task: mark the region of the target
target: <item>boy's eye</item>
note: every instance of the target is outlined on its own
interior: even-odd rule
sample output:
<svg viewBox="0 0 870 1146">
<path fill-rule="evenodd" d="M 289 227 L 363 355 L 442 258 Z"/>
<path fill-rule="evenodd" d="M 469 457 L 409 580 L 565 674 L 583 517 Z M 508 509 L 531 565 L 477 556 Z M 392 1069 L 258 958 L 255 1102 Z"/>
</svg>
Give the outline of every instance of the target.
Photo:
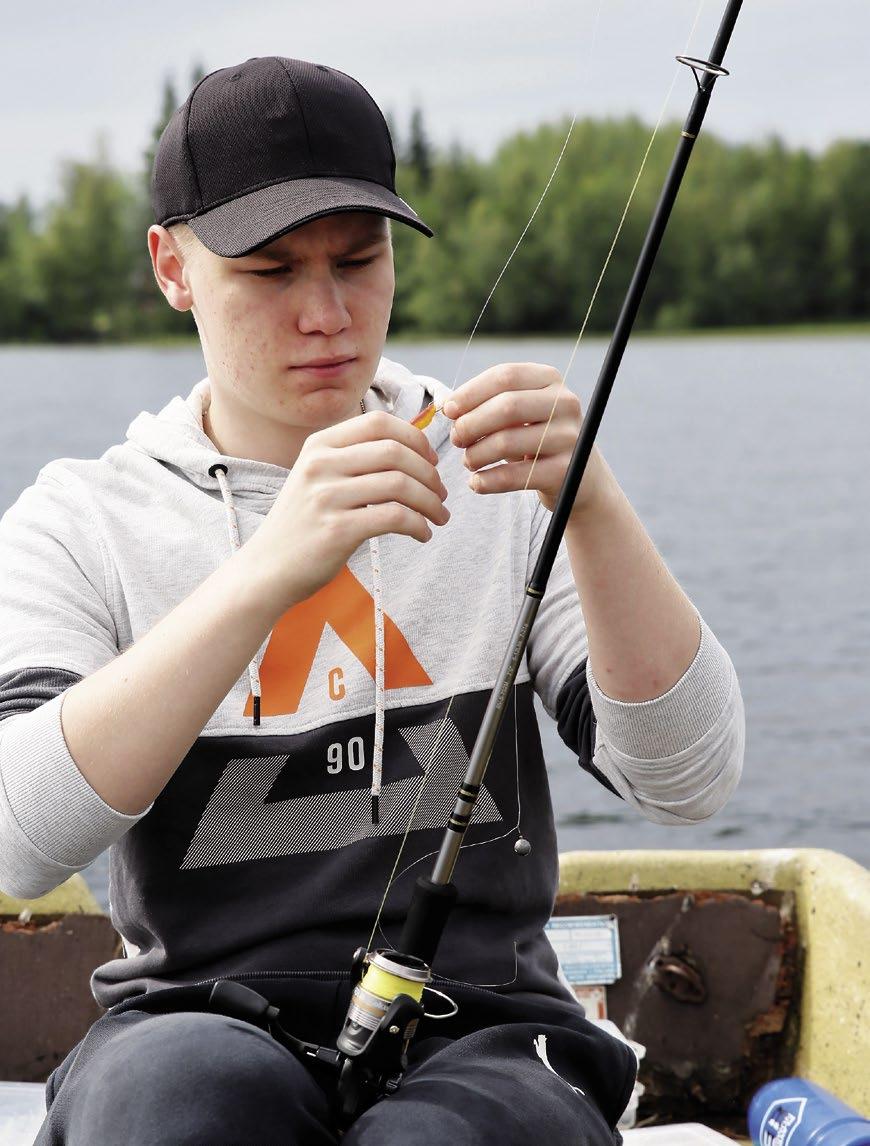
<svg viewBox="0 0 870 1146">
<path fill-rule="evenodd" d="M 257 269 L 249 271 L 248 273 L 258 277 L 274 277 L 292 273 L 293 268 L 289 265 L 281 265 L 267 269 Z M 363 258 L 353 259 L 345 259 L 338 263 L 339 268 L 344 269 L 355 269 L 367 266 L 374 262 L 376 255 L 371 255 Z"/>
<path fill-rule="evenodd" d="M 290 272 L 292 268 L 284 265 L 273 268 L 260 270 L 252 270 L 249 273 L 259 277 L 272 277 Z"/>
</svg>

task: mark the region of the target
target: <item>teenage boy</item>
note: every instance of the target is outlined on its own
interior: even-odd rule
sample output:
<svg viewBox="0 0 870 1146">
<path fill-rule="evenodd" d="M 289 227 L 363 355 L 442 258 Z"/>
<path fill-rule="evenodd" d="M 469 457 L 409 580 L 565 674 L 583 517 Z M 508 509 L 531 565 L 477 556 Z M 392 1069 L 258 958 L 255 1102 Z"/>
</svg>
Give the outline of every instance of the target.
<svg viewBox="0 0 870 1146">
<path fill-rule="evenodd" d="M 172 307 L 194 312 L 209 376 L 187 397 L 132 422 L 126 441 L 97 460 L 52 462 L 5 516 L 0 533 L 0 887 L 27 898 L 43 893 L 112 845 L 111 907 L 125 953 L 94 972 L 94 995 L 109 1010 L 51 1079 L 41 1143 L 335 1143 L 327 1076 L 307 1068 L 258 1027 L 208 1011 L 213 981 L 232 975 L 269 996 L 298 1036 L 332 1044 L 347 1007 L 349 957 L 368 937 L 389 884 L 374 946 L 396 941 L 414 880 L 441 839 L 522 591 L 580 425 L 580 407 L 551 368 L 531 364 L 496 366 L 451 391 L 381 358 L 395 284 L 387 218 L 430 232 L 394 189 L 394 157 L 385 121 L 367 93 L 342 72 L 298 61 L 267 57 L 207 76 L 164 131 L 155 162 L 150 250 L 157 282 Z M 456 878 L 460 891 L 435 967 L 460 1010 L 450 1023 L 423 1021 L 402 1088 L 360 1117 L 342 1141 L 355 1144 L 520 1143 L 545 1133 L 554 1142 L 611 1143 L 635 1074 L 632 1052 L 589 1024 L 561 984 L 544 930 L 557 884 L 556 839 L 532 701 L 536 691 L 586 770 L 652 821 L 679 824 L 707 818 L 727 799 L 739 776 L 744 732 L 740 694 L 729 659 L 663 564 L 603 460 L 592 456 L 486 778 Z M 410 423 L 432 401 L 443 410 L 423 432 Z M 521 835 L 534 845 L 525 859 L 513 851 Z"/>
</svg>

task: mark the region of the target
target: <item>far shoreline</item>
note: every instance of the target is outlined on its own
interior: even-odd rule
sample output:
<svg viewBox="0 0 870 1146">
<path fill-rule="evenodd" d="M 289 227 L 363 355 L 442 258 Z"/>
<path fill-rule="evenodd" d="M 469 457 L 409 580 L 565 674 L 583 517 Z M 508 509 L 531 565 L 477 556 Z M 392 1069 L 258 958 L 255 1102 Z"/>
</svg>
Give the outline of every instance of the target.
<svg viewBox="0 0 870 1146">
<path fill-rule="evenodd" d="M 870 321 L 845 321 L 763 326 L 739 326 L 667 329 L 639 329 L 632 334 L 632 339 L 650 341 L 704 339 L 753 339 L 831 337 L 870 335 Z M 199 338 L 194 334 L 163 334 L 122 341 L 102 339 L 69 341 L 16 341 L 0 342 L 0 352 L 7 349 L 37 349 L 56 348 L 68 350 L 118 349 L 136 347 L 155 349 L 199 348 Z M 474 337 L 475 342 L 525 342 L 576 339 L 577 331 L 559 332 L 477 332 Z M 468 339 L 467 333 L 447 333 L 402 331 L 388 335 L 387 344 L 404 345 L 465 343 Z M 606 342 L 610 336 L 608 332 L 590 332 L 584 336 L 583 342 Z"/>
</svg>

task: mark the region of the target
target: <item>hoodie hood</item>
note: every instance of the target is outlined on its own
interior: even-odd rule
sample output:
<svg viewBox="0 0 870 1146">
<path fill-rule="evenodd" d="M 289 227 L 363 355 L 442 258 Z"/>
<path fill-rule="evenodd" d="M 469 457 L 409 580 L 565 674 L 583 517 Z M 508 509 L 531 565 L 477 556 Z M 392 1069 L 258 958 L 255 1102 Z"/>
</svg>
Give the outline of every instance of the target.
<svg viewBox="0 0 870 1146">
<path fill-rule="evenodd" d="M 175 397 L 157 414 L 144 412 L 136 417 L 127 430 L 127 439 L 130 444 L 161 463 L 173 469 L 204 490 L 219 491 L 219 482 L 213 470 L 216 465 L 225 465 L 235 498 L 256 500 L 274 497 L 281 489 L 289 472 L 287 468 L 264 462 L 221 455 L 203 429 L 203 417 L 211 401 L 210 379 L 205 378 L 195 386 L 187 398 Z M 415 375 L 401 365 L 382 357 L 373 382 L 364 399 L 366 410 L 383 409 L 408 422 L 434 399 L 440 407 L 450 394 L 449 388 L 434 379 Z M 439 413 L 424 433 L 437 451 L 448 440 L 450 421 Z"/>
</svg>

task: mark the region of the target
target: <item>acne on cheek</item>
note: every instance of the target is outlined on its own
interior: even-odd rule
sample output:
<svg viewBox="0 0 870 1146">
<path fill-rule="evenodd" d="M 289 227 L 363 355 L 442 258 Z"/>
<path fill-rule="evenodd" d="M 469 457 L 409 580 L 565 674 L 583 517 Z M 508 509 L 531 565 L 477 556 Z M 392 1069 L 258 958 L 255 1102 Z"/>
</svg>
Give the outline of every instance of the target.
<svg viewBox="0 0 870 1146">
<path fill-rule="evenodd" d="M 238 292 L 232 292 L 211 315 L 212 328 L 219 339 L 224 375 L 237 391 L 244 391 L 263 366 L 274 357 L 274 347 L 270 345 L 269 324 L 265 319 L 260 308 L 248 298 L 239 297 Z"/>
<path fill-rule="evenodd" d="M 262 306 L 249 298 L 236 296 L 229 298 L 221 309 L 219 320 L 223 329 L 229 332 L 232 339 L 237 342 L 250 343 L 254 338 L 262 349 L 265 344 L 264 332 L 270 327 L 269 319 Z"/>
</svg>

